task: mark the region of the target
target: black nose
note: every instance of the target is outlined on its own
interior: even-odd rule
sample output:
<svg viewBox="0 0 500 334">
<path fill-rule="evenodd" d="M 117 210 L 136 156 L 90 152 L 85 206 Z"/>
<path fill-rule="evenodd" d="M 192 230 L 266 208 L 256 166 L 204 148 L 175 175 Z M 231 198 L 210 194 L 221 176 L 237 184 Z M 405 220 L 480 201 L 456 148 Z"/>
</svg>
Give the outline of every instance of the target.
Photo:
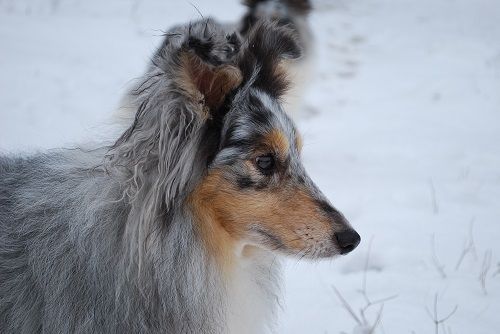
<svg viewBox="0 0 500 334">
<path fill-rule="evenodd" d="M 359 244 L 361 239 L 359 234 L 355 231 L 351 229 L 350 229 L 335 233 L 335 237 L 340 248 L 340 253 L 343 255 L 348 253 L 355 249 Z"/>
</svg>

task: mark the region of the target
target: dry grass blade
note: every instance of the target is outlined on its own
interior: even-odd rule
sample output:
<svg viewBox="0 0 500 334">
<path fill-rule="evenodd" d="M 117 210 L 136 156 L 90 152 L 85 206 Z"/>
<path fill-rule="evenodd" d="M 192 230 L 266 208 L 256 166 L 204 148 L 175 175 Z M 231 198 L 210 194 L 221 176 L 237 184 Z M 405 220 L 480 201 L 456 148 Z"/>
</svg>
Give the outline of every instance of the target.
<svg viewBox="0 0 500 334">
<path fill-rule="evenodd" d="M 455 314 L 458 309 L 458 305 L 455 305 L 451 312 L 448 313 L 445 317 L 439 318 L 438 313 L 438 294 L 436 293 L 434 297 L 434 301 L 433 314 L 426 306 L 426 311 L 429 316 L 432 320 L 434 324 L 435 332 L 435 334 L 439 334 L 439 327 L 442 323 L 443 324 Z"/>
<path fill-rule="evenodd" d="M 432 257 L 433 263 L 436 269 L 440 275 L 443 279 L 448 277 L 447 276 L 445 270 L 445 266 L 441 264 L 437 256 L 435 248 L 435 236 L 433 233 L 431 240 L 431 245 Z"/>
<path fill-rule="evenodd" d="M 482 265 L 478 279 L 479 279 L 483 293 L 487 295 L 486 281 L 488 273 L 491 267 L 492 253 L 491 249 L 490 249 L 485 252 Z"/>
<path fill-rule="evenodd" d="M 332 285 L 332 287 L 335 293 L 341 302 L 343 307 L 344 307 L 356 322 L 358 325 L 362 325 L 363 324 L 362 322 L 357 316 L 355 312 L 350 305 L 345 299 L 340 292 L 336 287 Z"/>
<path fill-rule="evenodd" d="M 475 243 L 473 235 L 473 224 L 475 219 L 473 218 L 470 223 L 468 239 L 465 243 L 464 247 L 455 267 L 455 270 L 458 270 L 464 259 L 466 255 L 470 253 L 473 254 L 476 259 L 477 259 L 477 257 Z"/>
</svg>

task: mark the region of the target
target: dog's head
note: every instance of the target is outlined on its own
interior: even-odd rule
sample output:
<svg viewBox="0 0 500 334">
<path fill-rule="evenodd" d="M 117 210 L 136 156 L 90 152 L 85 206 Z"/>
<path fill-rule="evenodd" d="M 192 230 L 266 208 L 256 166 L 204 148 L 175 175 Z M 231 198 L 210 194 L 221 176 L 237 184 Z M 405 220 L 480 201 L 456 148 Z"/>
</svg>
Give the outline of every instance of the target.
<svg viewBox="0 0 500 334">
<path fill-rule="evenodd" d="M 200 230 L 211 247 L 218 251 L 239 244 L 251 245 L 286 254 L 314 258 L 328 257 L 348 253 L 358 245 L 360 238 L 340 212 L 333 207 L 308 176 L 301 161 L 302 140 L 292 121 L 284 111 L 280 103 L 280 98 L 288 86 L 283 61 L 300 57 L 300 49 L 293 34 L 287 28 L 263 22 L 256 25 L 242 43 L 228 42 L 227 51 L 239 50 L 226 62 L 210 61 L 207 57 L 207 44 L 202 41 L 193 42 L 194 47 L 186 57 L 188 74 L 184 78 L 184 86 L 196 91 L 206 101 L 217 101 L 208 104 L 209 124 L 206 140 L 215 142 L 207 159 L 207 171 L 190 196 L 190 203 L 200 221 Z M 198 45 L 205 45 L 198 51 Z M 212 37 L 212 46 L 216 44 Z"/>
<path fill-rule="evenodd" d="M 224 258 L 238 246 L 250 245 L 242 249 L 262 248 L 286 254 L 312 258 L 328 257 L 350 252 L 358 245 L 360 238 L 342 214 L 334 208 L 309 178 L 301 162 L 302 140 L 292 121 L 282 109 L 280 98 L 287 88 L 286 67 L 282 64 L 301 55 L 294 35 L 288 28 L 269 22 L 258 22 L 242 41 L 236 34 L 226 34 L 222 27 L 210 19 L 172 29 L 152 60 L 152 64 L 142 83 L 135 91 L 138 109 L 133 123 L 114 145 L 108 155 L 112 166 L 125 174 L 126 181 L 125 194 L 130 201 L 138 200 L 139 222 L 148 223 L 152 230 L 184 202 L 187 214 L 194 215 L 198 232 L 210 250 Z"/>
<path fill-rule="evenodd" d="M 309 0 L 245 0 L 244 3 L 248 8 L 246 15 L 242 19 L 240 29 L 241 33 L 245 35 L 250 31 L 254 24 L 261 20 L 267 20 L 272 21 L 280 25 L 286 25 L 293 27 L 298 19 L 306 17 L 312 8 L 311 4 Z"/>
</svg>

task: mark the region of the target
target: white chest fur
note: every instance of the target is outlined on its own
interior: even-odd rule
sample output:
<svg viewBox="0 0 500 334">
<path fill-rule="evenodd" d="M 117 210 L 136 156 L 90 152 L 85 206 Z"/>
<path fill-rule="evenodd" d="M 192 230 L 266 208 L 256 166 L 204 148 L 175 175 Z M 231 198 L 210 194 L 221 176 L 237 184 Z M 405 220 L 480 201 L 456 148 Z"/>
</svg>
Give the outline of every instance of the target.
<svg viewBox="0 0 500 334">
<path fill-rule="evenodd" d="M 236 265 L 233 269 L 227 280 L 227 308 L 226 312 L 227 334 L 259 334 L 272 332 L 276 315 L 276 309 L 279 304 L 279 284 L 281 279 L 280 274 L 280 264 L 276 257 L 267 252 L 260 251 L 249 257 L 239 257 Z"/>
</svg>

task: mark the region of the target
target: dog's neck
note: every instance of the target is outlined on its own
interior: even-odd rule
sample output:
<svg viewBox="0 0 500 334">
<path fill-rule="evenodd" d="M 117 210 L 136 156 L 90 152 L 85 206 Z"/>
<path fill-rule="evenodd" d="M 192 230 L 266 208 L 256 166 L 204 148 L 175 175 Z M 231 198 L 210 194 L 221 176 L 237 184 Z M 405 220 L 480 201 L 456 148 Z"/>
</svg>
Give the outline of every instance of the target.
<svg viewBox="0 0 500 334">
<path fill-rule="evenodd" d="M 276 255 L 269 251 L 248 243 L 235 241 L 220 224 L 217 220 L 216 216 L 209 208 L 202 204 L 195 205 L 191 202 L 194 217 L 193 222 L 196 227 L 199 241 L 207 253 L 220 278 L 224 310 L 224 322 L 222 326 L 227 334 L 239 333 L 244 334 L 257 334 L 266 333 L 272 330 L 279 303 L 281 274 L 280 265 Z"/>
<path fill-rule="evenodd" d="M 225 271 L 224 278 L 226 289 L 226 317 L 227 333 L 235 333 L 248 334 L 265 333 L 272 331 L 276 314 L 280 293 L 279 284 L 281 279 L 280 274 L 280 264 L 275 255 L 269 252 L 250 245 L 241 245 L 234 253 L 235 258 L 232 267 L 229 271 Z"/>
</svg>

